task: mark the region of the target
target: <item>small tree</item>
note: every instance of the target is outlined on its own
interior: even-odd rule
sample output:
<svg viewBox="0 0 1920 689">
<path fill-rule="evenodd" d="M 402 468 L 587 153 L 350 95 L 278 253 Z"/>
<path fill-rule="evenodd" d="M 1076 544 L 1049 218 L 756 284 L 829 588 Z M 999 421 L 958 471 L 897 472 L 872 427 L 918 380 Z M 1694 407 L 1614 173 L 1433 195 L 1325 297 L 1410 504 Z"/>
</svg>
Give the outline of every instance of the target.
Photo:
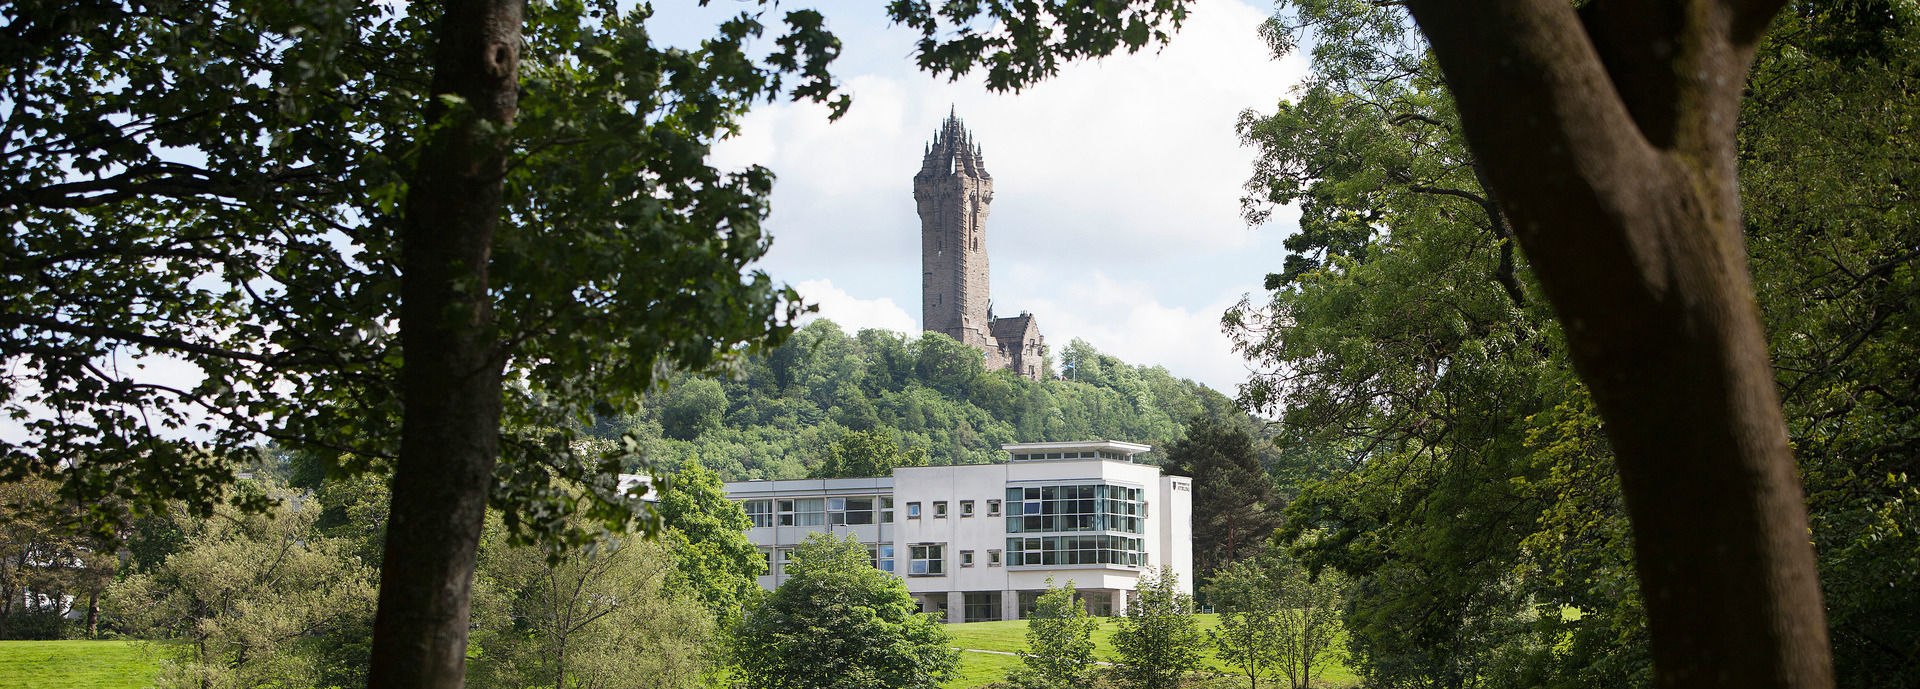
<svg viewBox="0 0 1920 689">
<path fill-rule="evenodd" d="M 1218 654 L 1225 661 L 1248 674 L 1250 686 L 1257 687 L 1257 675 L 1276 666 L 1287 676 L 1290 688 L 1309 687 L 1316 673 L 1338 657 L 1333 645 L 1347 591 L 1346 580 L 1330 570 L 1314 575 L 1276 551 L 1271 555 L 1231 565 L 1221 571 L 1207 592 L 1223 609 L 1220 628 L 1207 632 Z"/>
<path fill-rule="evenodd" d="M 113 585 L 106 593 L 106 610 L 131 632 L 144 638 L 172 641 L 158 647 L 165 656 L 156 685 L 166 688 L 237 689 L 266 686 L 305 687 L 325 678 L 325 648 L 337 644 L 337 634 L 367 629 L 374 614 L 375 569 L 354 555 L 351 541 L 323 536 L 313 526 L 318 509 L 295 509 L 293 495 L 270 485 L 263 493 L 281 501 L 264 514 L 249 514 L 223 503 L 209 519 L 191 518 L 182 509 L 173 513 L 185 537 L 180 549 L 166 557 L 152 572 L 134 574 Z"/>
<path fill-rule="evenodd" d="M 1125 616 L 1111 641 L 1119 656 L 1115 661 L 1117 674 L 1124 683 L 1137 689 L 1168 689 L 1178 686 L 1181 676 L 1199 668 L 1204 640 L 1192 615 L 1192 598 L 1177 589 L 1177 576 L 1162 570 L 1149 569 L 1140 579 L 1135 601 L 1128 605 Z"/>
<path fill-rule="evenodd" d="M 524 689 L 535 686 L 556 689 L 692 689 L 707 675 L 715 647 L 715 623 L 695 590 L 680 584 L 674 570 L 676 559 L 665 544 L 612 535 L 589 547 L 570 551 L 558 562 L 549 561 L 547 548 L 511 547 L 496 520 L 480 556 L 480 572 L 491 590 L 478 593 L 475 620 L 481 628 L 473 636 L 481 652 L 472 665 L 468 686 L 483 689 Z"/>
<path fill-rule="evenodd" d="M 1288 617 L 1282 614 L 1277 590 L 1265 569 L 1254 561 L 1232 563 L 1219 571 L 1207 589 L 1207 594 L 1221 609 L 1218 628 L 1208 630 L 1207 635 L 1219 659 L 1248 676 L 1250 689 L 1257 689 L 1259 676 L 1282 663 L 1292 630 L 1285 627 Z"/>
<path fill-rule="evenodd" d="M 816 532 L 795 550 L 789 578 L 765 602 L 749 612 L 736 635 L 737 658 L 748 686 L 760 689 L 934 689 L 956 669 L 959 655 L 948 647 L 949 635 L 928 615 L 920 614 L 903 581 L 873 568 L 865 548 L 851 536 L 844 540 Z"/>
<path fill-rule="evenodd" d="M 1026 635 L 1029 652 L 1021 654 L 1026 667 L 1008 672 L 1007 680 L 1020 689 L 1077 689 L 1088 685 L 1096 663 L 1093 651 L 1092 633 L 1099 623 L 1087 614 L 1082 604 L 1076 600 L 1074 583 L 1070 580 L 1063 586 L 1056 588 L 1050 576 L 1047 590 L 1039 599 L 1034 614 L 1029 618 Z"/>
<path fill-rule="evenodd" d="M 716 474 L 695 460 L 687 461 L 658 492 L 657 509 L 666 528 L 663 537 L 672 546 L 677 573 L 673 586 L 687 588 L 710 610 L 722 629 L 729 629 L 738 622 L 744 609 L 764 595 L 756 580 L 766 569 L 761 556 L 743 532 L 752 524 L 739 504 L 726 499 L 723 483 Z"/>
<path fill-rule="evenodd" d="M 1342 654 L 1334 645 L 1340 622 L 1340 615 L 1349 590 L 1347 580 L 1337 572 L 1329 569 L 1313 574 L 1289 559 L 1273 562 L 1274 573 L 1269 575 L 1278 581 L 1281 596 L 1278 610 L 1283 619 L 1279 626 L 1288 632 L 1289 647 L 1283 655 L 1282 669 L 1288 676 L 1294 688 L 1308 687 L 1316 674 Z"/>
</svg>

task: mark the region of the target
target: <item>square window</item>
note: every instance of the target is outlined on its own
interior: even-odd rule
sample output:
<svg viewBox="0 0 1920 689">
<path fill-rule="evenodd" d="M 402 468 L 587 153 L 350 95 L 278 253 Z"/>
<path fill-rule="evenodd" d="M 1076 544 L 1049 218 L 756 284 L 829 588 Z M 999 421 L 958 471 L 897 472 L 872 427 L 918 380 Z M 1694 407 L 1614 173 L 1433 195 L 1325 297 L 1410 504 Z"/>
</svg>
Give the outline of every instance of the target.
<svg viewBox="0 0 1920 689">
<path fill-rule="evenodd" d="M 1002 551 L 995 549 L 988 551 L 987 565 L 991 567 L 1002 565 Z"/>
<path fill-rule="evenodd" d="M 970 517 L 974 516 L 974 500 L 964 500 L 960 502 L 960 517 Z"/>
<path fill-rule="evenodd" d="M 944 575 L 944 544 L 924 544 L 910 546 L 910 561 L 909 574 L 920 576 L 939 576 Z"/>
<path fill-rule="evenodd" d="M 987 500 L 988 507 L 987 516 L 1001 516 L 1001 500 Z"/>
<path fill-rule="evenodd" d="M 745 511 L 749 517 L 752 527 L 769 527 L 773 525 L 773 503 L 769 500 L 752 500 L 742 503 Z"/>
<path fill-rule="evenodd" d="M 945 501 L 935 501 L 933 504 L 935 518 L 944 518 L 948 516 L 948 503 Z"/>
<path fill-rule="evenodd" d="M 974 551 L 970 550 L 962 550 L 960 553 L 960 566 L 965 567 L 970 567 L 974 566 Z"/>
<path fill-rule="evenodd" d="M 907 518 L 912 519 L 917 519 L 921 517 L 921 503 L 917 502 L 909 502 L 907 505 Z"/>
</svg>

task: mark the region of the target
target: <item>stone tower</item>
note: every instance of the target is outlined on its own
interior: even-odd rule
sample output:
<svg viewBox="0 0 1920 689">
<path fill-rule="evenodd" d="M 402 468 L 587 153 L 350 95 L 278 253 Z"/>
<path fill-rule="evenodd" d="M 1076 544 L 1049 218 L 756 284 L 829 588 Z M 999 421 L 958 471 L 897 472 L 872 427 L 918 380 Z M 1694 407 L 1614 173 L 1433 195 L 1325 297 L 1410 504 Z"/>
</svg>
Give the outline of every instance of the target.
<svg viewBox="0 0 1920 689">
<path fill-rule="evenodd" d="M 956 114 L 951 113 L 924 152 L 921 170 L 914 176 L 914 195 L 922 225 L 923 283 L 923 328 L 985 351 L 988 369 L 1007 368 L 1035 380 L 1045 373 L 1040 368 L 1045 345 L 1031 314 L 999 319 L 993 318 L 989 293 L 989 269 L 984 230 L 993 196 L 993 180 L 985 170 L 981 150 Z"/>
<path fill-rule="evenodd" d="M 982 235 L 992 199 L 992 176 L 985 171 L 980 151 L 957 117 L 950 115 L 924 154 L 921 170 L 914 176 L 914 193 L 922 226 L 923 280 L 923 325 L 926 330 L 944 333 L 963 343 L 986 349 L 988 337 L 989 268 Z"/>
</svg>

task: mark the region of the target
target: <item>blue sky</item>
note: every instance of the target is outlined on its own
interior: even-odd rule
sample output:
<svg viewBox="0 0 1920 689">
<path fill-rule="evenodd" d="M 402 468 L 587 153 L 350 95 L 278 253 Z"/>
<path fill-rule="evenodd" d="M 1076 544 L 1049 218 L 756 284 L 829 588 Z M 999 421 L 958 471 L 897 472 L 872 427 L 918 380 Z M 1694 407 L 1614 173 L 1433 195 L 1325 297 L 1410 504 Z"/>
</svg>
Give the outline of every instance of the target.
<svg viewBox="0 0 1920 689">
<path fill-rule="evenodd" d="M 919 331 L 919 237 L 910 184 L 923 148 L 952 106 L 983 145 L 985 164 L 995 179 L 995 200 L 987 228 L 996 313 L 1033 312 L 1055 351 L 1075 336 L 1135 364 L 1157 364 L 1231 394 L 1248 372 L 1218 328 L 1219 315 L 1282 263 L 1281 239 L 1294 228 L 1293 215 L 1281 213 L 1268 226 L 1249 228 L 1240 218 L 1238 203 L 1253 153 L 1239 144 L 1233 125 L 1243 109 L 1270 111 L 1302 71 L 1301 60 L 1274 61 L 1256 30 L 1271 8 L 1223 0 L 1197 2 L 1185 26 L 1163 50 L 1070 65 L 1057 77 L 1021 94 L 992 95 L 973 77 L 953 83 L 917 72 L 910 57 L 915 33 L 888 25 L 880 2 L 796 4 L 820 8 L 846 47 L 834 70 L 853 98 L 853 109 L 838 122 L 829 122 L 824 107 L 785 103 L 760 107 L 747 117 L 741 135 L 718 146 L 713 160 L 724 167 L 764 164 L 779 175 L 768 225 L 775 247 L 760 267 L 822 305 L 822 315 L 847 326 Z M 752 3 L 716 0 L 709 7 L 657 4 L 653 32 L 660 41 L 688 46 L 708 34 L 723 17 L 755 7 Z"/>
</svg>

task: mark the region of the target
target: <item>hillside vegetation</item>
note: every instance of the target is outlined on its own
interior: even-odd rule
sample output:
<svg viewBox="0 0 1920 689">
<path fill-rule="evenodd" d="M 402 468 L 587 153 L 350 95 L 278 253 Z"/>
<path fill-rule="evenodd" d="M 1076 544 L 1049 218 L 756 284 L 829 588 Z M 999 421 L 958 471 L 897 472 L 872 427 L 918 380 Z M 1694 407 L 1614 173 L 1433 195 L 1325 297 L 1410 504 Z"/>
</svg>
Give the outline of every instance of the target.
<svg viewBox="0 0 1920 689">
<path fill-rule="evenodd" d="M 1002 459 L 1001 443 L 1109 439 L 1160 445 L 1182 437 L 1187 421 L 1201 414 L 1258 432 L 1258 425 L 1222 394 L 1190 380 L 1177 378 L 1160 366 L 1131 366 L 1076 339 L 1047 360 L 1048 379 L 1033 382 L 1006 371 L 986 371 L 981 353 L 941 334 L 926 333 L 913 340 L 897 332 L 869 329 L 850 336 L 828 319 L 812 321 L 779 349 L 739 360 L 732 377 L 712 378 L 683 374 L 671 378 L 665 391 L 649 396 L 640 413 L 602 423 L 594 432 L 605 437 L 631 431 L 641 443 L 646 457 L 669 470 L 694 457 L 727 480 L 799 478 L 820 462 L 833 441 L 852 430 L 890 433 L 906 452 L 924 452 L 929 464 L 984 463 Z M 1268 464 L 1281 459 L 1269 450 Z M 1158 451 L 1142 458 L 1158 462 Z"/>
</svg>

